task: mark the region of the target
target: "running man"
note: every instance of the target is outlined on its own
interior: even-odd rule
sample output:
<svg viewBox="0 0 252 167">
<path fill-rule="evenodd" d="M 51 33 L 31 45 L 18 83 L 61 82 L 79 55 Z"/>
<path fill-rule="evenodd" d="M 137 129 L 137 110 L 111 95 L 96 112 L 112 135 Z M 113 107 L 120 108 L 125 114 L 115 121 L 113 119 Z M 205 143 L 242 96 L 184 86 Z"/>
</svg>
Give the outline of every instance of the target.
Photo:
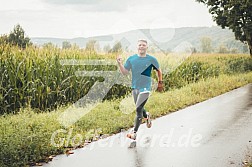
<svg viewBox="0 0 252 167">
<path fill-rule="evenodd" d="M 156 58 L 148 54 L 147 53 L 148 45 L 147 40 L 141 39 L 138 42 L 137 48 L 138 50 L 138 54 L 135 54 L 129 57 L 126 61 L 124 65 L 123 66 L 122 59 L 119 55 L 117 58 L 117 60 L 120 70 L 120 72 L 125 75 L 127 75 L 131 70 L 132 74 L 132 93 L 136 107 L 136 115 L 133 132 L 132 132 L 126 136 L 134 140 L 136 139 L 138 129 L 142 121 L 143 116 L 146 120 L 147 127 L 150 128 L 152 124 L 151 123 L 150 113 L 145 110 L 144 107 L 149 97 L 151 90 L 151 75 L 152 69 L 156 70 L 157 75 L 158 79 L 158 86 L 157 90 L 160 92 L 163 91 L 163 87 L 162 74 L 159 64 Z"/>
</svg>

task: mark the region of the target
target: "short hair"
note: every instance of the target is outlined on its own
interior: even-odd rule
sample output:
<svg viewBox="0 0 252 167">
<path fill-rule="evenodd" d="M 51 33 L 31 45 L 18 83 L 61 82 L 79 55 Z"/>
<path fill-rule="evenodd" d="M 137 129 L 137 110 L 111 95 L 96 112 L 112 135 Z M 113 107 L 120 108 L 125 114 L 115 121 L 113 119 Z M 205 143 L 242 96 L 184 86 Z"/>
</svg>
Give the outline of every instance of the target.
<svg viewBox="0 0 252 167">
<path fill-rule="evenodd" d="M 143 42 L 147 44 L 148 44 L 147 40 L 145 39 L 139 39 L 138 42 Z"/>
</svg>

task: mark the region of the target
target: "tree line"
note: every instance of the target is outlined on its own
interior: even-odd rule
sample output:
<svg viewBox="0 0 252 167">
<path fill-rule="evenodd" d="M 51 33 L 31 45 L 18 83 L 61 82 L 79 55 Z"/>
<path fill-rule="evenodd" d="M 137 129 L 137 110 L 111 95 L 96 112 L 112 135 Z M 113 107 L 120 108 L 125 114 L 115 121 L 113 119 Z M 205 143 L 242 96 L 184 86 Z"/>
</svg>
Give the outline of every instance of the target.
<svg viewBox="0 0 252 167">
<path fill-rule="evenodd" d="M 228 28 L 232 30 L 235 36 L 236 40 L 240 40 L 241 42 L 245 44 L 242 50 L 243 54 L 249 52 L 252 58 L 252 5 L 251 0 L 241 0 L 237 1 L 223 0 L 196 0 L 197 2 L 205 4 L 209 9 L 209 13 L 212 14 L 213 19 L 217 24 L 223 28 Z M 29 37 L 25 36 L 25 33 L 22 27 L 18 24 L 13 28 L 15 29 L 8 34 L 0 35 L 0 43 L 7 43 L 11 45 L 15 45 L 23 49 L 32 44 Z M 237 48 L 228 47 L 227 44 L 221 44 L 215 48 L 213 47 L 211 39 L 207 37 L 202 37 L 200 40 L 200 49 L 192 48 L 192 52 L 200 52 L 209 53 L 213 52 L 224 53 L 234 53 L 238 52 Z M 121 52 L 123 49 L 121 42 L 116 42 L 112 47 L 109 45 L 105 45 L 102 52 L 108 53 L 112 53 Z M 98 52 L 102 50 L 99 45 L 98 41 L 91 40 L 86 43 L 85 50 L 91 53 L 99 51 Z M 62 44 L 62 49 L 75 48 L 79 48 L 79 45 L 73 44 L 65 40 Z M 47 43 L 42 47 L 54 47 L 53 43 Z M 150 46 L 150 51 L 155 52 L 155 48 Z"/>
<path fill-rule="evenodd" d="M 0 36 L 0 45 L 7 44 L 14 46 L 18 46 L 20 48 L 24 49 L 29 46 L 33 45 L 30 38 L 27 36 L 26 35 L 24 30 L 19 23 L 16 25 L 15 25 L 12 31 L 8 34 L 4 34 Z M 98 51 L 101 51 L 98 41 L 94 40 L 91 40 L 86 43 L 85 51 L 92 53 L 94 53 Z M 122 52 L 123 48 L 122 49 L 122 45 L 120 42 L 116 42 L 112 48 L 109 44 L 104 46 L 103 50 L 107 53 L 117 53 Z M 76 43 L 72 44 L 68 41 L 63 41 L 62 44 L 62 49 L 79 49 L 79 47 Z M 46 43 L 41 47 L 49 48 L 56 47 L 53 43 L 49 42 L 50 43 Z"/>
<path fill-rule="evenodd" d="M 14 26 L 13 32 L 12 30 L 9 34 L 4 34 L 0 36 L 0 44 L 8 44 L 17 46 L 23 49 L 24 49 L 28 46 L 32 45 L 32 43 L 29 37 L 27 36 L 25 36 L 25 32 L 23 28 L 19 25 L 21 24 L 16 24 L 18 25 Z"/>
<path fill-rule="evenodd" d="M 197 2 L 205 4 L 208 8 L 209 9 L 209 13 L 212 14 L 213 19 L 217 24 L 218 25 L 222 27 L 223 29 L 227 27 L 233 31 L 236 39 L 248 45 L 250 55 L 252 58 L 252 4 L 251 0 L 200 0 L 196 0 Z"/>
</svg>

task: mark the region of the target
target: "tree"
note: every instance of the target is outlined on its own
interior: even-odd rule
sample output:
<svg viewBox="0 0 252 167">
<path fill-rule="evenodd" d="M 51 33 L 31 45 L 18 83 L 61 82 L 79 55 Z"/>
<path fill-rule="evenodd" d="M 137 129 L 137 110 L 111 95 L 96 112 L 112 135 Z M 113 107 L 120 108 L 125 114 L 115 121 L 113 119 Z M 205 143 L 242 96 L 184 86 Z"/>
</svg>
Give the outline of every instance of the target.
<svg viewBox="0 0 252 167">
<path fill-rule="evenodd" d="M 227 45 L 221 44 L 220 44 L 218 49 L 218 53 L 223 53 L 221 54 L 228 53 L 229 53 L 229 51 L 227 47 L 225 46 Z"/>
<path fill-rule="evenodd" d="M 212 42 L 211 38 L 207 37 L 203 37 L 200 39 L 201 43 L 202 52 L 205 53 L 210 53 L 212 50 Z"/>
<path fill-rule="evenodd" d="M 227 27 L 233 31 L 235 35 L 235 38 L 248 45 L 251 57 L 252 57 L 252 4 L 251 0 L 199 0 L 195 0 L 198 2 L 206 4 L 209 9 L 209 13 L 211 13 L 215 22 L 224 29 L 226 27 Z"/>
<path fill-rule="evenodd" d="M 121 42 L 116 42 L 114 46 L 113 47 L 110 52 L 114 53 L 118 53 L 122 52 L 122 47 Z"/>
<path fill-rule="evenodd" d="M 51 42 L 46 42 L 48 43 L 44 43 L 42 47 L 45 48 L 51 48 L 49 49 L 54 48 L 57 47 Z"/>
<path fill-rule="evenodd" d="M 62 44 L 62 49 L 70 49 L 71 47 L 71 43 L 68 41 L 63 41 Z"/>
<path fill-rule="evenodd" d="M 90 53 L 90 54 L 95 53 L 95 46 L 96 40 L 90 40 L 86 43 L 86 47 L 85 50 Z"/>
<path fill-rule="evenodd" d="M 8 42 L 8 35 L 4 34 L 5 35 L 1 35 L 0 38 L 0 45 L 5 44 L 9 43 Z"/>
<path fill-rule="evenodd" d="M 80 49 L 79 45 L 78 45 L 75 43 L 74 42 L 71 46 L 71 48 L 75 50 L 79 50 Z"/>
<path fill-rule="evenodd" d="M 30 42 L 30 38 L 26 37 L 25 36 L 25 32 L 22 27 L 18 24 L 15 26 L 14 27 L 13 32 L 12 30 L 8 36 L 8 43 L 12 44 L 10 45 L 15 45 L 19 46 L 19 47 L 24 49 L 27 46 L 33 44 Z"/>
</svg>

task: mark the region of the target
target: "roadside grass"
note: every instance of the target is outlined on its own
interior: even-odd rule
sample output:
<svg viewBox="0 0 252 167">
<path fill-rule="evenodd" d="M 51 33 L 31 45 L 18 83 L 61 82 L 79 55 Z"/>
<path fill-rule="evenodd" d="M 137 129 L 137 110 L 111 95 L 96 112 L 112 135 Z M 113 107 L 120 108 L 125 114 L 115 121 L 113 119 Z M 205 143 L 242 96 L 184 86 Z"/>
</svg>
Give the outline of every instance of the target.
<svg viewBox="0 0 252 167">
<path fill-rule="evenodd" d="M 43 112 L 39 113 L 32 109 L 28 108 L 20 109 L 19 114 L 5 114 L 0 117 L 0 167 L 15 166 L 22 166 L 35 165 L 35 162 L 46 162 L 50 160 L 49 156 L 64 153 L 67 149 L 81 147 L 88 141 L 96 140 L 95 136 L 110 135 L 120 132 L 123 129 L 127 129 L 133 127 L 133 120 L 135 116 L 134 111 L 127 114 L 120 111 L 120 105 L 122 98 L 111 101 L 105 101 L 99 105 L 90 112 L 80 119 L 73 125 L 65 129 L 58 121 L 59 116 L 67 107 L 62 107 L 50 112 Z M 186 107 L 203 101 L 219 95 L 252 82 L 252 72 L 248 73 L 231 75 L 221 75 L 214 78 L 210 78 L 194 83 L 185 86 L 179 89 L 172 89 L 166 92 L 162 93 L 153 92 L 146 106 L 147 110 L 151 112 L 153 118 L 157 118 Z"/>
</svg>

